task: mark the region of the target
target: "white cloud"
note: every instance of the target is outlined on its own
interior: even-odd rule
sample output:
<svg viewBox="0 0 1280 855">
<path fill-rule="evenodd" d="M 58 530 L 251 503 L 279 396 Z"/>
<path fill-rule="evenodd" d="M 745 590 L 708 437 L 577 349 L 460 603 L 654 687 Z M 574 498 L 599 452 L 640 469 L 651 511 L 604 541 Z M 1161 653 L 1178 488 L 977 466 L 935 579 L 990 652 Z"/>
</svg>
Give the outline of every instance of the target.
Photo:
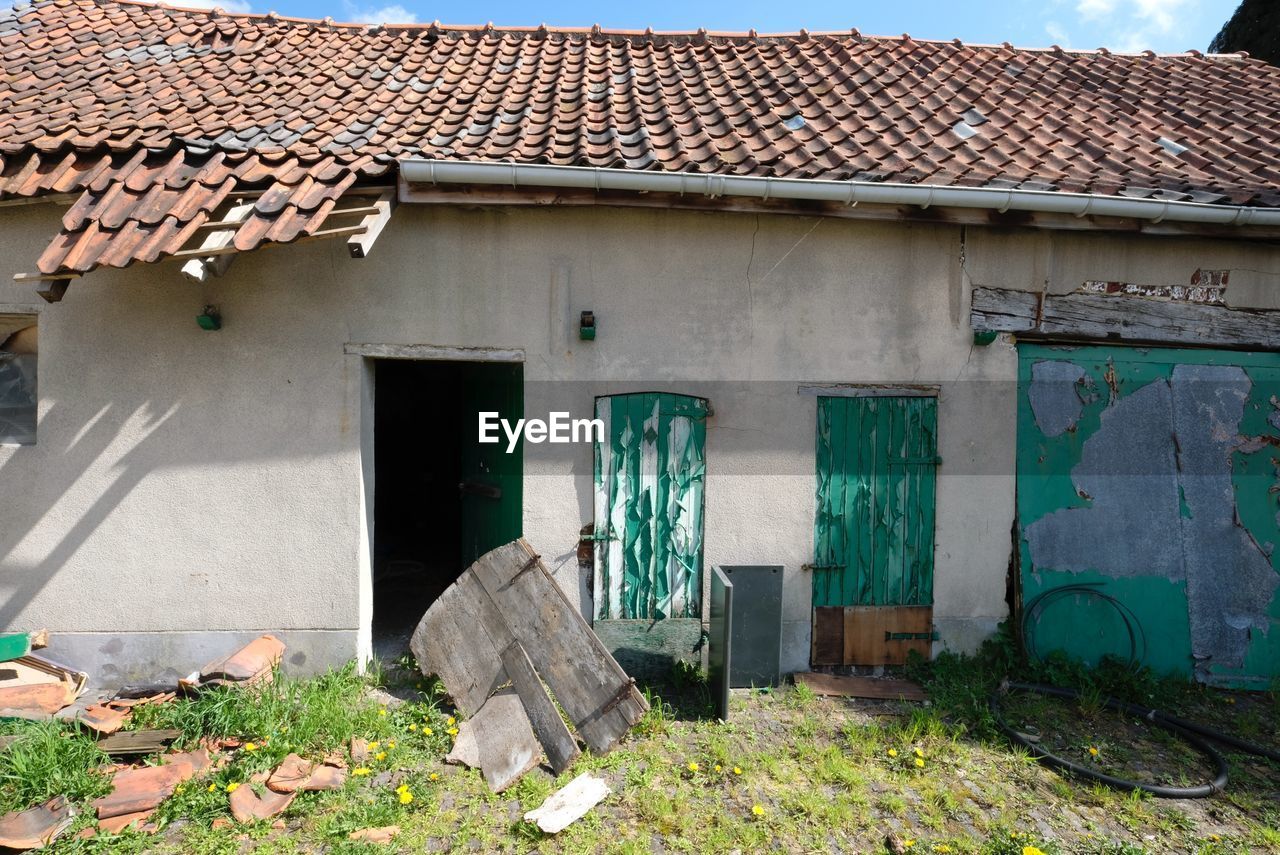
<svg viewBox="0 0 1280 855">
<path fill-rule="evenodd" d="M 1179 7 L 1183 6 L 1186 0 L 1136 0 L 1136 16 L 1148 23 L 1161 33 L 1168 33 L 1173 29 L 1178 19 L 1177 15 Z"/>
<path fill-rule="evenodd" d="M 363 7 L 346 0 L 344 7 L 348 18 L 354 23 L 371 24 L 403 24 L 418 23 L 419 20 L 415 14 L 400 4 L 394 4 L 376 8 Z"/>
<path fill-rule="evenodd" d="M 1055 44 L 1064 48 L 1069 48 L 1071 45 L 1070 35 L 1062 25 L 1056 21 L 1048 21 L 1045 25 L 1045 31 Z"/>
<path fill-rule="evenodd" d="M 1113 13 L 1116 6 L 1116 0 L 1079 0 L 1076 6 L 1076 10 L 1080 16 L 1088 20 L 1093 20 L 1103 18 Z"/>
</svg>

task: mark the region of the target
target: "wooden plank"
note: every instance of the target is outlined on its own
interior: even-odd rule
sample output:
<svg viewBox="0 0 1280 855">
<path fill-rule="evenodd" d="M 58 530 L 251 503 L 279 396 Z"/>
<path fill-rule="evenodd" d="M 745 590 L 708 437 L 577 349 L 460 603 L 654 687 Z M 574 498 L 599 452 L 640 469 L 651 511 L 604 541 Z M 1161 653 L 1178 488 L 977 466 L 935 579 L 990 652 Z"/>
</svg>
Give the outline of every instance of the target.
<svg viewBox="0 0 1280 855">
<path fill-rule="evenodd" d="M 886 640 L 886 633 L 930 634 L 932 630 L 932 606 L 857 606 L 844 609 L 844 643 L 843 664 L 863 666 L 882 665 L 905 665 L 910 651 L 914 650 L 927 660 L 931 657 L 932 641 L 926 638 L 907 640 Z"/>
<path fill-rule="evenodd" d="M 461 764 L 481 769 L 487 783 L 494 792 L 501 792 L 516 782 L 519 778 L 538 764 L 542 750 L 520 698 L 514 689 L 505 689 L 495 694 L 487 700 L 475 716 L 462 722 L 452 750 L 446 758 L 447 762 Z"/>
<path fill-rule="evenodd" d="M 813 611 L 813 621 L 811 655 L 811 664 L 815 666 L 834 665 L 843 664 L 844 652 L 844 609 L 837 607 L 815 607 Z"/>
<path fill-rule="evenodd" d="M 481 556 L 468 572 L 474 573 L 510 626 L 514 638 L 521 643 L 534 666 L 568 714 L 592 751 L 605 754 L 649 708 L 647 703 L 564 594 L 530 546 L 522 538 Z"/>
<path fill-rule="evenodd" d="M 424 674 L 440 676 L 457 706 L 465 715 L 474 715 L 497 688 L 508 682 L 509 678 L 502 664 L 501 653 L 513 640 L 502 615 L 498 612 L 472 572 L 467 571 L 451 586 L 445 590 L 423 617 L 411 638 L 410 647 Z"/>
<path fill-rule="evenodd" d="M 381 232 L 390 220 L 391 214 L 397 202 L 394 190 L 389 188 L 380 195 L 372 206 L 367 206 L 370 210 L 361 223 L 365 231 L 348 239 L 349 254 L 353 258 L 363 258 L 367 256 Z M 333 211 L 330 216 L 353 213 L 353 211 Z"/>
<path fill-rule="evenodd" d="M 168 743 L 180 737 L 182 732 L 176 729 L 153 729 L 155 730 L 123 731 L 112 734 L 98 741 L 97 747 L 110 756 L 144 755 L 163 751 Z"/>
<path fill-rule="evenodd" d="M 808 686 L 815 694 L 836 697 L 853 697 L 871 699 L 894 699 L 920 701 L 927 700 L 927 695 L 919 685 L 907 680 L 853 676 L 840 676 L 811 672 L 794 674 L 796 683 Z"/>
<path fill-rule="evenodd" d="M 254 207 L 253 201 L 232 206 L 223 222 L 223 227 L 205 236 L 199 249 L 220 250 L 229 247 L 239 226 L 248 219 Z M 188 279 L 197 283 L 202 283 L 215 276 L 222 276 L 229 267 L 233 259 L 232 255 L 209 256 L 194 258 L 183 265 L 181 272 Z M 202 227 L 213 228 L 216 224 L 205 223 Z"/>
<path fill-rule="evenodd" d="M 502 653 L 503 664 L 524 707 L 534 732 L 546 753 L 553 771 L 558 775 L 567 769 L 580 754 L 580 750 L 536 673 L 523 647 L 514 640 Z"/>
<path fill-rule="evenodd" d="M 1280 310 L 1245 309 L 1142 297 L 1080 293 L 1044 296 L 1042 307 L 1036 293 L 990 288 L 974 288 L 972 297 L 971 322 L 972 329 L 1031 333 L 1072 339 L 1270 349 L 1280 340 Z"/>
</svg>

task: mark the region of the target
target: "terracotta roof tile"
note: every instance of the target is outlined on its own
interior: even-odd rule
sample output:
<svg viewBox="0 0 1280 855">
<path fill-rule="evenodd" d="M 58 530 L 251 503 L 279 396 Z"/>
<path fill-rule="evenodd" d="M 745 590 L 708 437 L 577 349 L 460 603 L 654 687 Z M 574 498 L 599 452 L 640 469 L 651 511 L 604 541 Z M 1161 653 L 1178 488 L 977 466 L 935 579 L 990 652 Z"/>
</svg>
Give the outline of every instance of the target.
<svg viewBox="0 0 1280 855">
<path fill-rule="evenodd" d="M 1280 69 L 1239 57 L 1125 55 L 866 37 L 854 32 L 775 35 L 422 26 L 367 26 L 188 10 L 109 0 L 42 0 L 0 11 L 0 197 L 80 192 L 58 237 L 39 260 L 42 273 L 155 260 L 175 251 L 239 189 L 263 192 L 233 243 L 242 250 L 315 232 L 340 195 L 355 184 L 385 181 L 397 158 L 421 156 L 808 178 L 897 181 L 970 186 L 1023 186 L 1111 194 L 1160 190 L 1176 197 L 1280 206 Z"/>
</svg>

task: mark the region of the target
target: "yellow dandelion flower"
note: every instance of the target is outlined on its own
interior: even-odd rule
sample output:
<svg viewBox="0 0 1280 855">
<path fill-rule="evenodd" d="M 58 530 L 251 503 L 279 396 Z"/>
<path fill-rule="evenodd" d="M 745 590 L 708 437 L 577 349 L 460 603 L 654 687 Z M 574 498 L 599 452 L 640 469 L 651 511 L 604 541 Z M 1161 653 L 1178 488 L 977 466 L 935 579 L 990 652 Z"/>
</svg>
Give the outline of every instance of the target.
<svg viewBox="0 0 1280 855">
<path fill-rule="evenodd" d="M 246 742 L 243 747 L 248 752 L 253 752 L 258 749 L 258 745 L 253 742 Z"/>
<path fill-rule="evenodd" d="M 722 772 L 722 766 L 719 764 L 715 764 L 714 767 L 714 771 L 718 773 Z"/>
<path fill-rule="evenodd" d="M 408 785 L 403 783 L 396 787 L 395 792 L 400 793 L 409 790 Z"/>
<path fill-rule="evenodd" d="M 951 846 L 944 844 L 935 844 L 933 847 L 933 851 L 937 853 L 942 853 L 942 855 L 946 855 L 946 853 L 951 853 L 952 851 Z"/>
<path fill-rule="evenodd" d="M 446 724 L 451 726 L 455 724 L 456 720 L 454 716 L 449 716 L 446 720 Z"/>
<path fill-rule="evenodd" d="M 396 746 L 396 742 L 394 741 L 388 741 L 387 746 L 388 749 L 394 749 Z"/>
<path fill-rule="evenodd" d="M 1099 749 L 1095 747 L 1091 746 L 1088 750 L 1091 756 L 1095 757 L 1099 755 Z"/>
<path fill-rule="evenodd" d="M 925 763 L 924 759 L 917 757 L 914 761 L 915 766 L 919 768 L 924 767 Z"/>
<path fill-rule="evenodd" d="M 459 731 L 457 727 L 450 727 L 446 732 L 451 736 L 457 736 Z"/>
<path fill-rule="evenodd" d="M 387 710 L 384 708 L 380 708 L 378 714 L 381 717 L 385 717 L 387 714 Z"/>
<path fill-rule="evenodd" d="M 408 730 L 411 732 L 415 732 L 417 729 L 417 725 L 412 723 L 408 726 Z"/>
<path fill-rule="evenodd" d="M 1217 834 L 1210 834 L 1207 839 L 1213 842 L 1221 841 L 1221 836 Z"/>
<path fill-rule="evenodd" d="M 1024 846 L 1022 850 L 1022 855 L 1047 855 L 1044 851 L 1035 846 Z"/>
<path fill-rule="evenodd" d="M 914 754 L 918 757 L 923 758 L 924 754 L 922 750 L 918 747 L 914 749 Z"/>
<path fill-rule="evenodd" d="M 210 783 L 207 788 L 207 792 L 214 792 L 217 788 L 217 783 Z"/>
<path fill-rule="evenodd" d="M 427 736 L 433 735 L 433 731 L 430 727 L 424 726 L 422 730 L 423 734 Z"/>
<path fill-rule="evenodd" d="M 439 780 L 439 774 L 434 772 L 430 774 L 429 779 L 433 781 Z"/>
<path fill-rule="evenodd" d="M 226 785 L 225 789 L 227 793 L 232 793 L 239 788 L 240 784 L 235 782 L 233 782 Z"/>
<path fill-rule="evenodd" d="M 351 771 L 354 776 L 361 777 L 367 776 L 371 774 L 371 770 L 366 767 L 359 767 Z"/>
<path fill-rule="evenodd" d="M 890 748 L 887 752 L 889 757 L 898 757 L 898 752 L 895 748 Z"/>
<path fill-rule="evenodd" d="M 700 768 L 698 763 L 693 761 L 687 762 L 687 769 L 691 772 L 697 772 Z"/>
<path fill-rule="evenodd" d="M 755 804 L 752 808 L 752 814 L 758 817 L 765 815 L 765 810 L 760 804 Z"/>
<path fill-rule="evenodd" d="M 903 847 L 909 849 L 915 847 L 916 839 L 907 839 L 903 841 Z"/>
<path fill-rule="evenodd" d="M 380 751 L 375 754 L 375 760 L 382 761 L 386 759 L 387 755 L 386 751 Z"/>
<path fill-rule="evenodd" d="M 375 752 L 379 749 L 380 743 L 376 741 L 368 743 L 367 750 L 371 752 Z"/>
<path fill-rule="evenodd" d="M 399 793 L 399 802 L 402 804 L 410 804 L 414 799 L 413 794 L 406 790 Z"/>
</svg>

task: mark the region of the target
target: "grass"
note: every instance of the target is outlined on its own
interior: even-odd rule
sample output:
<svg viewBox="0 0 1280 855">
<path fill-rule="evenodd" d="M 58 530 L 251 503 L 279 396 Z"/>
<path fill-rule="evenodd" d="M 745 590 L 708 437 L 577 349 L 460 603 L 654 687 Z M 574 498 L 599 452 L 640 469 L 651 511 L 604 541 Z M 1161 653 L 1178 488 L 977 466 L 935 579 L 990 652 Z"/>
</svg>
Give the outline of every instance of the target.
<svg viewBox="0 0 1280 855">
<path fill-rule="evenodd" d="M 585 755 L 559 779 L 535 770 L 504 794 L 492 794 L 477 772 L 446 766 L 451 712 L 437 684 L 421 680 L 404 662 L 365 677 L 348 668 L 311 680 L 278 679 L 258 687 L 220 689 L 137 711 L 130 727 L 175 727 L 185 748 L 207 739 L 233 740 L 222 765 L 179 789 L 157 812 L 161 833 L 59 839 L 57 852 L 290 853 L 304 852 L 371 853 L 388 849 L 346 839 L 353 830 L 393 824 L 403 829 L 393 848 L 403 851 L 652 852 L 656 838 L 667 852 L 888 851 L 886 840 L 911 841 L 910 852 L 965 855 L 1136 855 L 1143 852 L 1280 853 L 1280 813 L 1275 765 L 1232 755 L 1233 787 L 1216 799 L 1173 805 L 1054 775 L 997 736 L 986 700 L 1017 658 L 997 643 L 973 658 L 945 657 L 910 669 L 931 691 L 930 705 L 822 698 L 803 687 L 735 693 L 730 722 L 714 721 L 705 679 L 687 668 L 645 691 L 652 708 L 617 750 L 603 756 Z M 1145 700 L 1212 724 L 1238 723 L 1258 740 L 1274 742 L 1280 730 L 1275 695 L 1244 696 L 1167 683 L 1128 669 L 1087 671 L 1052 661 L 1025 676 L 1082 687 L 1084 698 L 1074 705 L 1032 697 L 1025 709 L 1013 709 L 1047 733 L 1087 732 L 1115 716 L 1100 706 L 1105 694 Z M 105 791 L 104 759 L 89 736 L 71 724 L 18 722 L 1 726 L 21 738 L 0 756 L 0 804 L 7 810 L 35 805 L 58 793 L 82 804 Z M 227 788 L 270 768 L 291 750 L 313 759 L 347 751 L 353 736 L 379 743 L 373 760 L 339 792 L 301 794 L 284 816 L 284 826 L 230 823 Z M 520 817 L 584 770 L 605 777 L 615 794 L 558 836 L 545 837 Z M 375 685 L 393 689 L 409 702 L 384 706 L 369 696 Z M 396 788 L 405 787 L 413 799 L 403 804 Z M 72 830 L 92 821 L 83 811 Z"/>
</svg>

